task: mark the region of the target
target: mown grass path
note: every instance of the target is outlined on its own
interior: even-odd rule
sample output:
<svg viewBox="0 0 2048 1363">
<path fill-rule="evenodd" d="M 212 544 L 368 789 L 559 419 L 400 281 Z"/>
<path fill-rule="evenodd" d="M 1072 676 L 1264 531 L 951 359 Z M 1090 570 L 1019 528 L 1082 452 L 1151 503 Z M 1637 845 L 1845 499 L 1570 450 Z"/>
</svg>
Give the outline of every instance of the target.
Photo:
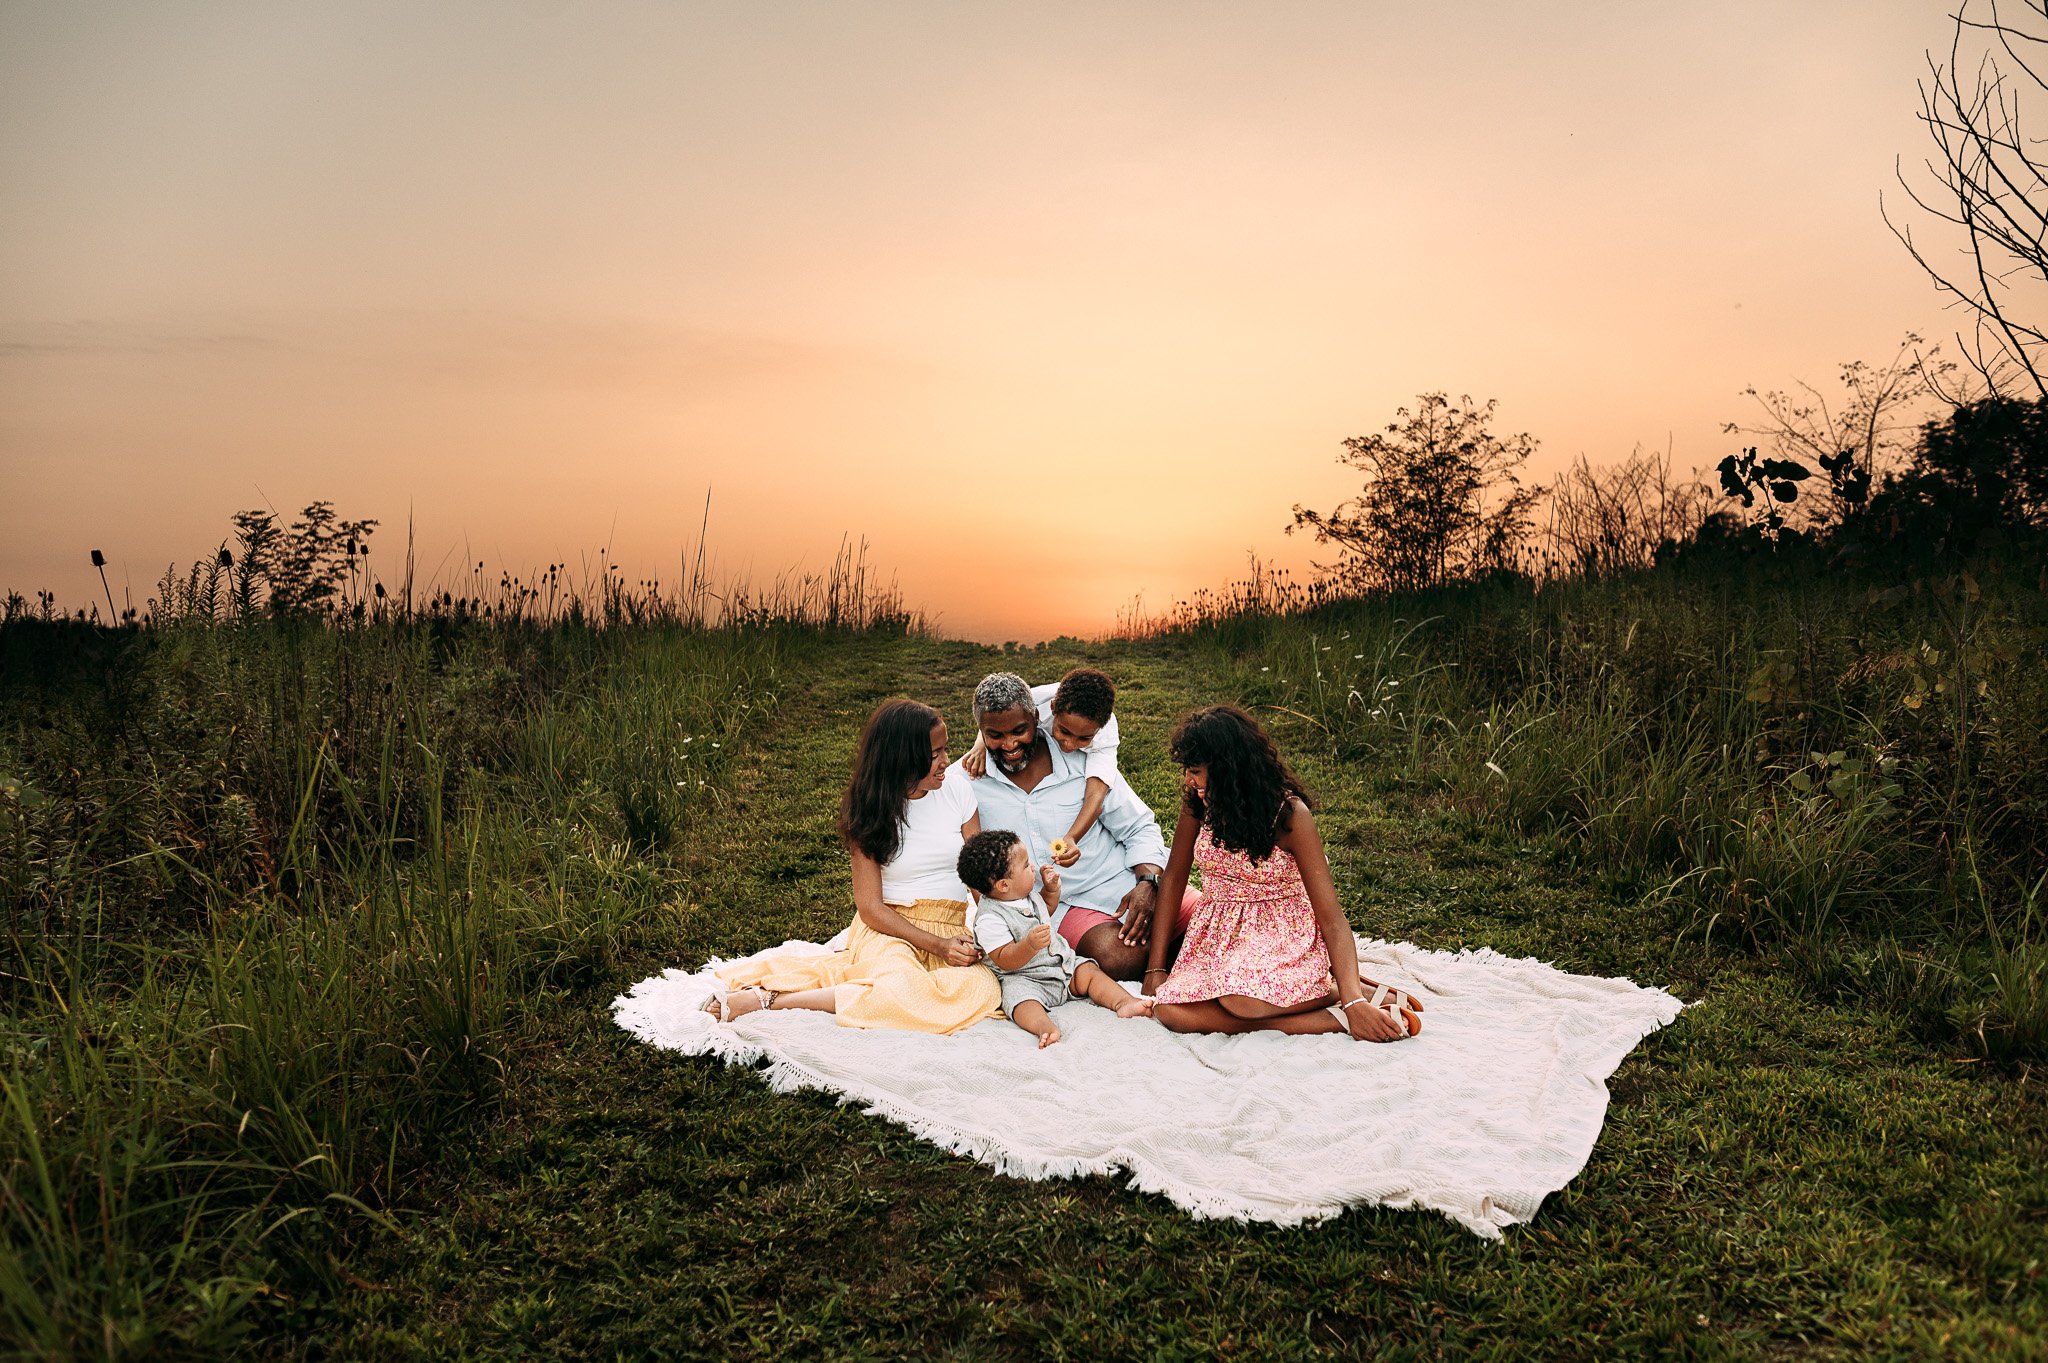
<svg viewBox="0 0 2048 1363">
<path fill-rule="evenodd" d="M 714 826 L 697 828 L 673 861 L 675 945 L 585 992 L 541 1002 L 502 1117 L 448 1157 L 439 1194 L 359 1265 L 364 1283 L 329 1342 L 340 1355 L 369 1357 L 1146 1358 L 1469 1357 L 2048 1357 L 2048 1114 L 2037 1078 L 1980 1074 L 1880 1017 L 1807 999 L 1764 961 L 1675 941 L 1672 917 L 1545 844 L 1486 827 L 1374 771 L 1319 758 L 1309 730 L 1278 730 L 1315 791 L 1345 906 L 1361 931 L 1442 948 L 1478 945 L 1665 986 L 1700 1005 L 1639 1047 L 1616 1074 L 1607 1127 L 1583 1175 L 1501 1244 L 1483 1242 L 1435 1215 L 1362 1208 L 1321 1226 L 1288 1230 L 1199 1221 L 1107 1178 L 1039 1184 L 999 1177 L 819 1095 L 774 1096 L 750 1072 L 654 1050 L 612 1026 L 608 1001 L 640 974 L 838 930 L 851 912 L 845 862 L 830 827 L 857 729 L 878 698 L 907 693 L 940 706 L 964 745 L 971 687 L 1001 656 L 967 645 L 856 640 L 828 674 L 787 679 L 781 709 Z M 1093 654 L 1118 679 L 1126 772 L 1157 808 L 1170 809 L 1174 777 L 1163 748 L 1173 717 L 1198 702 L 1228 698 L 1195 654 L 1151 644 Z M 1034 682 L 1085 659 L 1049 650 L 1014 660 Z M 1367 1108 L 1428 1140 L 1430 1114 Z"/>
</svg>

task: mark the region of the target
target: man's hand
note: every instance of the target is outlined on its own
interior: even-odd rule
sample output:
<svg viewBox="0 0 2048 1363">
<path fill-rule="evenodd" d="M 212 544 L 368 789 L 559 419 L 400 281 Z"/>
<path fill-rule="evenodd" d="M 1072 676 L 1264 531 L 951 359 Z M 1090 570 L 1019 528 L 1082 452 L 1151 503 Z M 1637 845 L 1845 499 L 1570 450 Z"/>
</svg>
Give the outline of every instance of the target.
<svg viewBox="0 0 2048 1363">
<path fill-rule="evenodd" d="M 966 775 L 973 779 L 980 779 L 986 775 L 986 746 L 981 738 L 977 737 L 974 743 L 961 759 L 961 766 Z"/>
<path fill-rule="evenodd" d="M 1153 922 L 1153 912 L 1156 901 L 1156 889 L 1150 882 L 1141 880 L 1123 898 L 1119 905 L 1118 914 L 1122 921 L 1119 930 L 1119 939 L 1124 945 L 1143 946 L 1149 943 Z"/>
<path fill-rule="evenodd" d="M 1048 924 L 1040 923 L 1035 926 L 1019 941 L 1029 949 L 1032 958 L 1049 947 L 1052 931 Z"/>
<path fill-rule="evenodd" d="M 962 934 L 954 936 L 939 938 L 933 954 L 952 966 L 970 966 L 981 960 L 981 950 L 971 935 Z"/>
</svg>

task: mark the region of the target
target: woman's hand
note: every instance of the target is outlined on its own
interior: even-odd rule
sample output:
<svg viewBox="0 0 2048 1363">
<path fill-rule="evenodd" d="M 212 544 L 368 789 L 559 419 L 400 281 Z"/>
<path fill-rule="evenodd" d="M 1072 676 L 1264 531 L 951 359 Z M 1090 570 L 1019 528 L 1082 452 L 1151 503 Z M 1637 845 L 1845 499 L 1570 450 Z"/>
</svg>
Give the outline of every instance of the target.
<svg viewBox="0 0 2048 1363">
<path fill-rule="evenodd" d="M 982 954 L 980 948 L 971 935 L 962 934 L 937 939 L 931 954 L 938 957 L 951 966 L 971 966 L 979 961 Z"/>
<path fill-rule="evenodd" d="M 1343 1008 L 1350 1036 L 1356 1040 L 1382 1042 L 1404 1039 L 1407 1035 L 1404 1025 L 1396 1022 L 1381 1008 L 1374 1007 L 1364 1000 L 1369 996 L 1361 994 L 1355 1006 Z"/>
</svg>

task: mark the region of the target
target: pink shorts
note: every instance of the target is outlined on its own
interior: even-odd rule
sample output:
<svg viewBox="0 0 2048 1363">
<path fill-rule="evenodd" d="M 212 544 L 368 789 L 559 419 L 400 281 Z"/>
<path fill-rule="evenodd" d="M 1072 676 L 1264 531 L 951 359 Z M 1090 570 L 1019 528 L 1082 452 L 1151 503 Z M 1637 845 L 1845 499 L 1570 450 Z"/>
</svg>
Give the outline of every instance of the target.
<svg viewBox="0 0 2048 1363">
<path fill-rule="evenodd" d="M 1115 915 L 1074 905 L 1066 911 L 1058 929 L 1060 935 L 1078 951 L 1081 937 L 1098 924 L 1119 922 Z M 1201 894 L 1192 888 L 1185 890 L 1174 931 L 1176 937 L 1184 934 L 1190 922 L 1194 908 L 1200 902 Z"/>
</svg>

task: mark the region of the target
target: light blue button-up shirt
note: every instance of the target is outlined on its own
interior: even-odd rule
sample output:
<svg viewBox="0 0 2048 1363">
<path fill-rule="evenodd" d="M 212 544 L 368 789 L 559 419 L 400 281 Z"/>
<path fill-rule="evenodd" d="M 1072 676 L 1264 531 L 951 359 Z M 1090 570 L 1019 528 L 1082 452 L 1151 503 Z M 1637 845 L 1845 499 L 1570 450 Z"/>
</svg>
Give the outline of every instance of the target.
<svg viewBox="0 0 2048 1363">
<path fill-rule="evenodd" d="M 1061 911 L 1052 919 L 1056 927 L 1072 905 L 1114 914 L 1137 881 L 1131 868 L 1145 863 L 1164 867 L 1168 851 L 1153 812 L 1127 788 L 1111 790 L 1101 814 L 1081 840 L 1079 861 L 1062 871 Z M 1051 841 L 1066 835 L 1079 811 L 1086 790 L 1085 750 L 1069 754 L 1047 741 L 1053 768 L 1029 793 L 1020 788 L 989 758 L 986 776 L 971 782 L 983 830 L 1009 829 L 1023 840 L 1036 866 L 1051 862 Z"/>
</svg>

